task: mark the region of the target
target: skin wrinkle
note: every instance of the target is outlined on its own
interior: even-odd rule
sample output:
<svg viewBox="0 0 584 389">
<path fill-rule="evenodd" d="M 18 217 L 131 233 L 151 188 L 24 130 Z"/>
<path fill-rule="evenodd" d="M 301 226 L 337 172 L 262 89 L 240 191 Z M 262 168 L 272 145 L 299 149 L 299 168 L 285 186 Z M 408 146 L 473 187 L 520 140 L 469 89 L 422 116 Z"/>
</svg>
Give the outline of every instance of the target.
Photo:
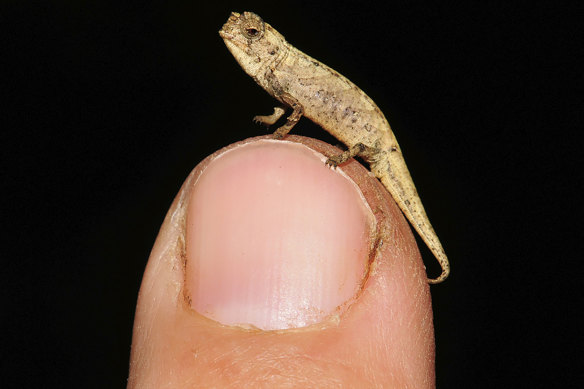
<svg viewBox="0 0 584 389">
<path fill-rule="evenodd" d="M 328 387 L 333 383 L 341 384 L 341 380 L 333 377 L 331 382 L 330 374 L 324 374 L 331 371 L 328 365 L 322 366 L 321 362 L 307 357 L 297 356 L 290 356 L 272 355 L 268 353 L 253 356 L 255 359 L 246 358 L 246 355 L 239 355 L 237 359 L 233 359 L 229 365 L 223 365 L 220 371 L 216 371 L 217 374 L 221 374 L 226 382 L 232 382 L 232 387 L 237 387 L 237 385 L 250 386 L 250 381 L 242 381 L 242 377 L 253 376 L 253 381 L 255 384 L 268 383 L 279 386 L 287 382 L 293 383 L 295 387 L 303 383 L 315 387 Z M 306 372 L 307 374 L 306 366 L 310 366 L 312 370 L 308 376 L 311 377 L 328 377 L 318 382 L 307 379 Z M 239 377 L 238 381 L 232 381 L 230 377 Z M 311 363 L 309 364 L 305 363 L 308 359 Z M 338 366 L 332 366 L 337 370 Z M 258 365 L 262 367 L 259 370 Z M 346 370 L 343 371 L 346 376 Z"/>
<path fill-rule="evenodd" d="M 280 349 L 265 349 L 259 354 L 253 352 L 255 343 L 263 339 L 259 337 L 257 338 L 252 338 L 250 343 L 245 345 L 239 345 L 229 350 L 225 353 L 217 356 L 211 361 L 211 365 L 216 367 L 211 373 L 229 377 L 234 376 L 246 375 L 250 373 L 258 374 L 258 366 L 266 366 L 259 370 L 267 374 L 273 374 L 274 369 L 280 371 L 290 371 L 289 375 L 293 375 L 292 372 L 298 371 L 302 364 L 302 359 L 295 354 L 298 350 L 294 349 L 288 350 L 288 354 L 284 355 Z M 265 336 L 273 336 L 274 334 L 269 333 Z M 204 350 L 200 354 L 205 354 Z"/>
</svg>

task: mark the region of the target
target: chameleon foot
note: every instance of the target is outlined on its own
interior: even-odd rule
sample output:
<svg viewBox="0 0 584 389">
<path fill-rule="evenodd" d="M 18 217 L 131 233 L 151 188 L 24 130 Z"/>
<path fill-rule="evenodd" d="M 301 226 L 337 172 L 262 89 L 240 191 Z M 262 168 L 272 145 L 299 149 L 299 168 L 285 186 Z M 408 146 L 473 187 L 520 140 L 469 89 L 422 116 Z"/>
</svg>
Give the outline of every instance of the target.
<svg viewBox="0 0 584 389">
<path fill-rule="evenodd" d="M 262 124 L 268 127 L 276 123 L 285 112 L 284 108 L 280 107 L 275 107 L 274 109 L 274 113 L 271 115 L 258 115 L 253 118 L 253 121 L 256 123 Z"/>
<path fill-rule="evenodd" d="M 343 163 L 348 159 L 345 155 L 346 152 L 328 158 L 326 162 L 325 163 L 326 165 L 331 167 L 334 169 L 339 165 Z"/>
</svg>

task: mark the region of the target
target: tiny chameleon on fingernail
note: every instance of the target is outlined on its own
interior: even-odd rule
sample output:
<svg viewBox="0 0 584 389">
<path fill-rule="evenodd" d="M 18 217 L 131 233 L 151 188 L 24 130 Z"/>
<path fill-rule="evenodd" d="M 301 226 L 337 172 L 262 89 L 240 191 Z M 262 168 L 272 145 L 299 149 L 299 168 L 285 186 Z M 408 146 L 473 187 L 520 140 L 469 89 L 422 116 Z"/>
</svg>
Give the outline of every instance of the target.
<svg viewBox="0 0 584 389">
<path fill-rule="evenodd" d="M 219 33 L 227 47 L 244 71 L 271 95 L 292 111 L 286 122 L 274 132 L 274 138 L 281 139 L 292 129 L 302 116 L 309 118 L 347 146 L 349 150 L 329 158 L 326 163 L 334 167 L 358 155 L 369 164 L 371 170 L 393 197 L 402 211 L 441 265 L 442 271 L 438 278 L 428 280 L 432 285 L 444 281 L 450 273 L 449 261 L 439 240 L 427 216 L 405 162 L 399 145 L 384 115 L 370 97 L 348 79 L 329 67 L 300 51 L 288 43 L 281 34 L 257 15 L 251 12 L 237 13 L 233 11 Z M 274 124 L 286 111 L 281 107 L 275 107 L 273 115 L 257 116 L 253 120 L 268 125 Z"/>
</svg>

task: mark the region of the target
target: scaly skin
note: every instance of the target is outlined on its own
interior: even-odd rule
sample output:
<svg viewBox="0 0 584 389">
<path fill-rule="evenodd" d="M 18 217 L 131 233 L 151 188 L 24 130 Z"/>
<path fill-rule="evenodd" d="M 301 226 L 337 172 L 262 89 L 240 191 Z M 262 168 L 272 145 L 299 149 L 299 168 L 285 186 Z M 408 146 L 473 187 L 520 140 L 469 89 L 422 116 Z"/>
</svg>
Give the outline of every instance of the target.
<svg viewBox="0 0 584 389">
<path fill-rule="evenodd" d="M 438 278 L 427 280 L 431 284 L 440 283 L 448 277 L 450 270 L 449 262 L 440 242 L 429 221 L 394 135 L 385 117 L 373 101 L 358 87 L 339 73 L 293 47 L 274 29 L 257 15 L 250 12 L 240 14 L 233 12 L 219 33 L 229 49 L 244 71 L 248 74 L 271 95 L 293 110 L 286 123 L 273 134 L 278 138 L 285 136 L 303 115 L 310 119 L 348 146 L 348 151 L 328 159 L 327 164 L 335 166 L 358 154 L 369 163 L 371 170 L 388 190 L 410 222 L 440 263 L 443 271 Z M 256 116 L 254 120 L 268 124 L 274 124 L 285 111 L 278 107 L 271 116 Z"/>
</svg>

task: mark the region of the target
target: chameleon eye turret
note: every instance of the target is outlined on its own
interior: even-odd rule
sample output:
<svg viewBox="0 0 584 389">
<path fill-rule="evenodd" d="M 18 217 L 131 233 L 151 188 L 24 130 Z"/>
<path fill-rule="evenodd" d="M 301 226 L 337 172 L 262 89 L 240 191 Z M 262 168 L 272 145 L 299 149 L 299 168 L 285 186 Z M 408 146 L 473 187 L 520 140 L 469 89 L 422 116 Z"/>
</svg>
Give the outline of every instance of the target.
<svg viewBox="0 0 584 389">
<path fill-rule="evenodd" d="M 258 40 L 263 36 L 265 27 L 262 19 L 257 15 L 253 13 L 248 12 L 244 12 L 242 16 L 241 31 L 248 39 L 253 40 Z"/>
</svg>

